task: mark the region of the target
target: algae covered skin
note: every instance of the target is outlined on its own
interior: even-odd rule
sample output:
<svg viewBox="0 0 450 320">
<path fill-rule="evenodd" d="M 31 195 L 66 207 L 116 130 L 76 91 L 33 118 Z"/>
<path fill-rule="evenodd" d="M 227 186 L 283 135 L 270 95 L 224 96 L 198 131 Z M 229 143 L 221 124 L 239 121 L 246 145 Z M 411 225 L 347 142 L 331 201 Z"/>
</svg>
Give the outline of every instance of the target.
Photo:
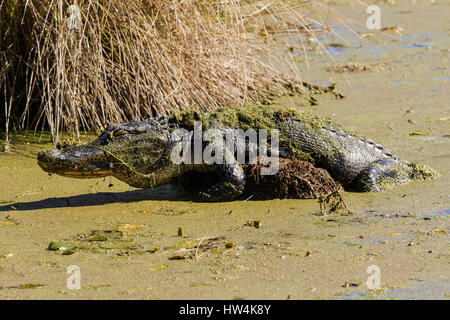
<svg viewBox="0 0 450 320">
<path fill-rule="evenodd" d="M 245 175 L 240 164 L 226 161 L 222 164 L 203 164 L 174 163 L 171 154 L 179 141 L 173 135 L 174 130 L 181 129 L 192 130 L 196 122 L 202 124 L 203 130 L 216 129 L 225 132 L 229 129 L 255 130 L 265 129 L 270 133 L 273 128 L 279 131 L 279 156 L 309 161 L 316 166 L 328 170 L 332 177 L 346 188 L 362 191 L 382 191 L 415 179 L 431 179 L 439 175 L 433 169 L 421 164 L 416 164 L 401 160 L 383 147 L 347 131 L 332 121 L 310 113 L 300 112 L 294 109 L 272 106 L 243 106 L 222 108 L 208 113 L 191 110 L 187 110 L 173 114 L 169 117 L 158 117 L 108 126 L 96 140 L 86 145 L 69 148 L 65 150 L 49 150 L 39 153 L 38 160 L 41 167 L 48 172 L 76 178 L 92 178 L 111 175 L 135 187 L 146 188 L 166 184 L 189 171 L 216 171 L 222 180 L 203 194 L 203 200 L 216 201 L 232 200 L 241 195 L 245 187 Z M 227 150 L 232 158 L 237 150 Z M 202 148 L 207 147 L 208 142 L 203 142 Z M 194 145 L 193 136 L 190 142 Z"/>
</svg>

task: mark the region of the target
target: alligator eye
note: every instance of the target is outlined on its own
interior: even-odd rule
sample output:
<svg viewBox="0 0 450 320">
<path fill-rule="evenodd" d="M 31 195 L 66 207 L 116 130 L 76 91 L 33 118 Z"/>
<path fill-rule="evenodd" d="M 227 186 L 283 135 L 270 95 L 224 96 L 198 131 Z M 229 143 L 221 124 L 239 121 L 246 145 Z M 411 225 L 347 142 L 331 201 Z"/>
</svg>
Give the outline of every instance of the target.
<svg viewBox="0 0 450 320">
<path fill-rule="evenodd" d="M 116 137 L 121 136 L 127 134 L 127 131 L 123 129 L 118 129 L 120 130 L 117 130 L 113 132 L 113 136 Z"/>
</svg>

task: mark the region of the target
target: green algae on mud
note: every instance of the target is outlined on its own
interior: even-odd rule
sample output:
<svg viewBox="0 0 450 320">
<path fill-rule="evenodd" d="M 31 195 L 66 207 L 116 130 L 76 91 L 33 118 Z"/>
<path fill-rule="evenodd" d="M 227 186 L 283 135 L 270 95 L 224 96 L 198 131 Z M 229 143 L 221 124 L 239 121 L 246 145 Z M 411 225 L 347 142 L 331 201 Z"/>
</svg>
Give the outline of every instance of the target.
<svg viewBox="0 0 450 320">
<path fill-rule="evenodd" d="M 383 55 L 364 57 L 359 49 L 351 49 L 351 44 L 343 57 L 367 64 L 386 61 L 395 69 L 381 72 L 355 74 L 351 81 L 355 88 L 346 90 L 347 101 L 321 100 L 321 106 L 312 110 L 392 147 L 403 158 L 426 163 L 439 171 L 443 177 L 430 183 L 415 182 L 381 193 L 343 193 L 353 216 L 331 215 L 323 218 L 316 200 L 237 201 L 229 203 L 194 203 L 167 189 L 149 191 L 144 193 L 114 179 L 98 179 L 73 182 L 66 178 L 46 175 L 36 166 L 35 153 L 51 144 L 12 144 L 9 155 L 0 153 L 0 171 L 1 201 L 0 218 L 13 217 L 24 227 L 18 228 L 11 225 L 0 226 L 1 299 L 186 299 L 234 299 L 319 299 L 390 299 L 415 297 L 404 292 L 423 283 L 425 288 L 419 287 L 420 298 L 448 297 L 449 261 L 449 216 L 438 213 L 449 209 L 449 139 L 421 140 L 408 136 L 415 127 L 404 118 L 405 110 L 415 106 L 414 120 L 421 128 L 432 128 L 432 133 L 441 136 L 448 134 L 448 115 L 449 109 L 442 101 L 450 101 L 449 92 L 444 81 L 433 81 L 435 73 L 444 76 L 446 71 L 427 70 L 427 66 L 440 66 L 448 60 L 448 54 L 439 37 L 435 37 L 436 47 L 428 50 L 416 49 L 392 50 Z M 117 256 L 120 250 L 79 251 L 72 256 L 63 256 L 44 250 L 51 240 L 60 239 L 70 242 L 77 233 L 88 233 L 92 230 L 113 230 L 124 224 L 145 225 L 151 230 L 140 230 L 146 237 L 133 236 L 135 243 L 143 246 L 141 255 Z M 442 25 L 450 27 L 442 12 L 449 6 L 438 2 L 429 6 L 399 2 L 396 9 L 383 8 L 386 23 L 407 25 L 409 34 L 439 33 Z M 194 244 L 211 236 L 226 238 L 198 260 L 169 261 L 169 257 L 181 241 Z M 381 268 L 382 292 L 368 290 L 365 285 L 355 288 L 342 288 L 345 283 L 366 283 L 368 276 L 367 267 L 374 264 Z M 66 290 L 66 266 L 79 264 L 82 274 L 82 290 Z M 327 79 L 326 63 L 312 63 L 312 74 L 319 79 Z M 389 86 L 399 75 L 408 75 L 408 87 Z M 262 220 L 261 228 L 241 227 L 244 221 Z M 45 284 L 44 287 L 28 290 L 14 289 L 21 284 Z M 177 226 L 183 226 L 186 239 L 176 237 Z M 333 75 L 333 80 L 343 86 L 347 80 L 339 75 Z M 233 242 L 236 248 L 230 252 L 224 247 L 226 242 Z M 343 9 L 351 11 L 348 1 L 338 1 Z M 381 39 L 381 43 L 392 48 L 391 40 Z M 145 251 L 156 247 L 162 248 L 153 253 Z M 362 17 L 359 9 L 355 21 Z M 163 247 L 174 247 L 166 253 Z M 9 206 L 17 203 L 17 211 Z M 441 285 L 432 285 L 443 278 Z"/>
</svg>

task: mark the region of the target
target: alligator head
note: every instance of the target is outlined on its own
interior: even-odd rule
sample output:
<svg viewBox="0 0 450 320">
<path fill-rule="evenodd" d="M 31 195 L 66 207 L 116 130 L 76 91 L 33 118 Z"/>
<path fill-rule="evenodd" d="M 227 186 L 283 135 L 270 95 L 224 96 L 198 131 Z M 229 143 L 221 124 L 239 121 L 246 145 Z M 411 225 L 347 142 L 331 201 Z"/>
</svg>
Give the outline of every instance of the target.
<svg viewBox="0 0 450 320">
<path fill-rule="evenodd" d="M 154 118 L 143 121 L 135 121 L 119 124 L 110 125 L 103 131 L 97 139 L 87 144 L 68 148 L 61 150 L 46 150 L 38 153 L 38 163 L 44 171 L 68 177 L 81 178 L 95 178 L 109 176 L 113 176 L 133 186 L 140 187 L 153 187 L 155 183 L 152 173 L 167 167 L 161 162 L 167 161 L 171 146 L 168 134 L 166 118 Z"/>
</svg>

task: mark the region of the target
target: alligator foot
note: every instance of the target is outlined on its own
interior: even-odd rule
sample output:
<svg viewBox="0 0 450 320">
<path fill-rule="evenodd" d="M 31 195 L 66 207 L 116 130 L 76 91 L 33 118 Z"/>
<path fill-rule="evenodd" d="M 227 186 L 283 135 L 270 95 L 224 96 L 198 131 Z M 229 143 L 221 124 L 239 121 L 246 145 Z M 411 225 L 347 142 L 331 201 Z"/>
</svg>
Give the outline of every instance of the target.
<svg viewBox="0 0 450 320">
<path fill-rule="evenodd" d="M 199 201 L 206 202 L 213 202 L 228 201 L 233 200 L 242 195 L 245 185 L 245 175 L 242 169 L 239 164 L 224 164 L 220 165 L 217 165 L 217 171 L 221 178 L 221 182 L 218 183 L 212 186 L 208 191 L 200 193 L 200 197 Z"/>
<path fill-rule="evenodd" d="M 392 158 L 378 160 L 363 170 L 356 178 L 354 184 L 358 191 L 367 192 L 377 192 L 390 189 L 396 186 L 407 183 L 413 180 L 430 180 L 439 176 L 439 173 L 429 167 L 422 164 L 412 163 Z"/>
</svg>

